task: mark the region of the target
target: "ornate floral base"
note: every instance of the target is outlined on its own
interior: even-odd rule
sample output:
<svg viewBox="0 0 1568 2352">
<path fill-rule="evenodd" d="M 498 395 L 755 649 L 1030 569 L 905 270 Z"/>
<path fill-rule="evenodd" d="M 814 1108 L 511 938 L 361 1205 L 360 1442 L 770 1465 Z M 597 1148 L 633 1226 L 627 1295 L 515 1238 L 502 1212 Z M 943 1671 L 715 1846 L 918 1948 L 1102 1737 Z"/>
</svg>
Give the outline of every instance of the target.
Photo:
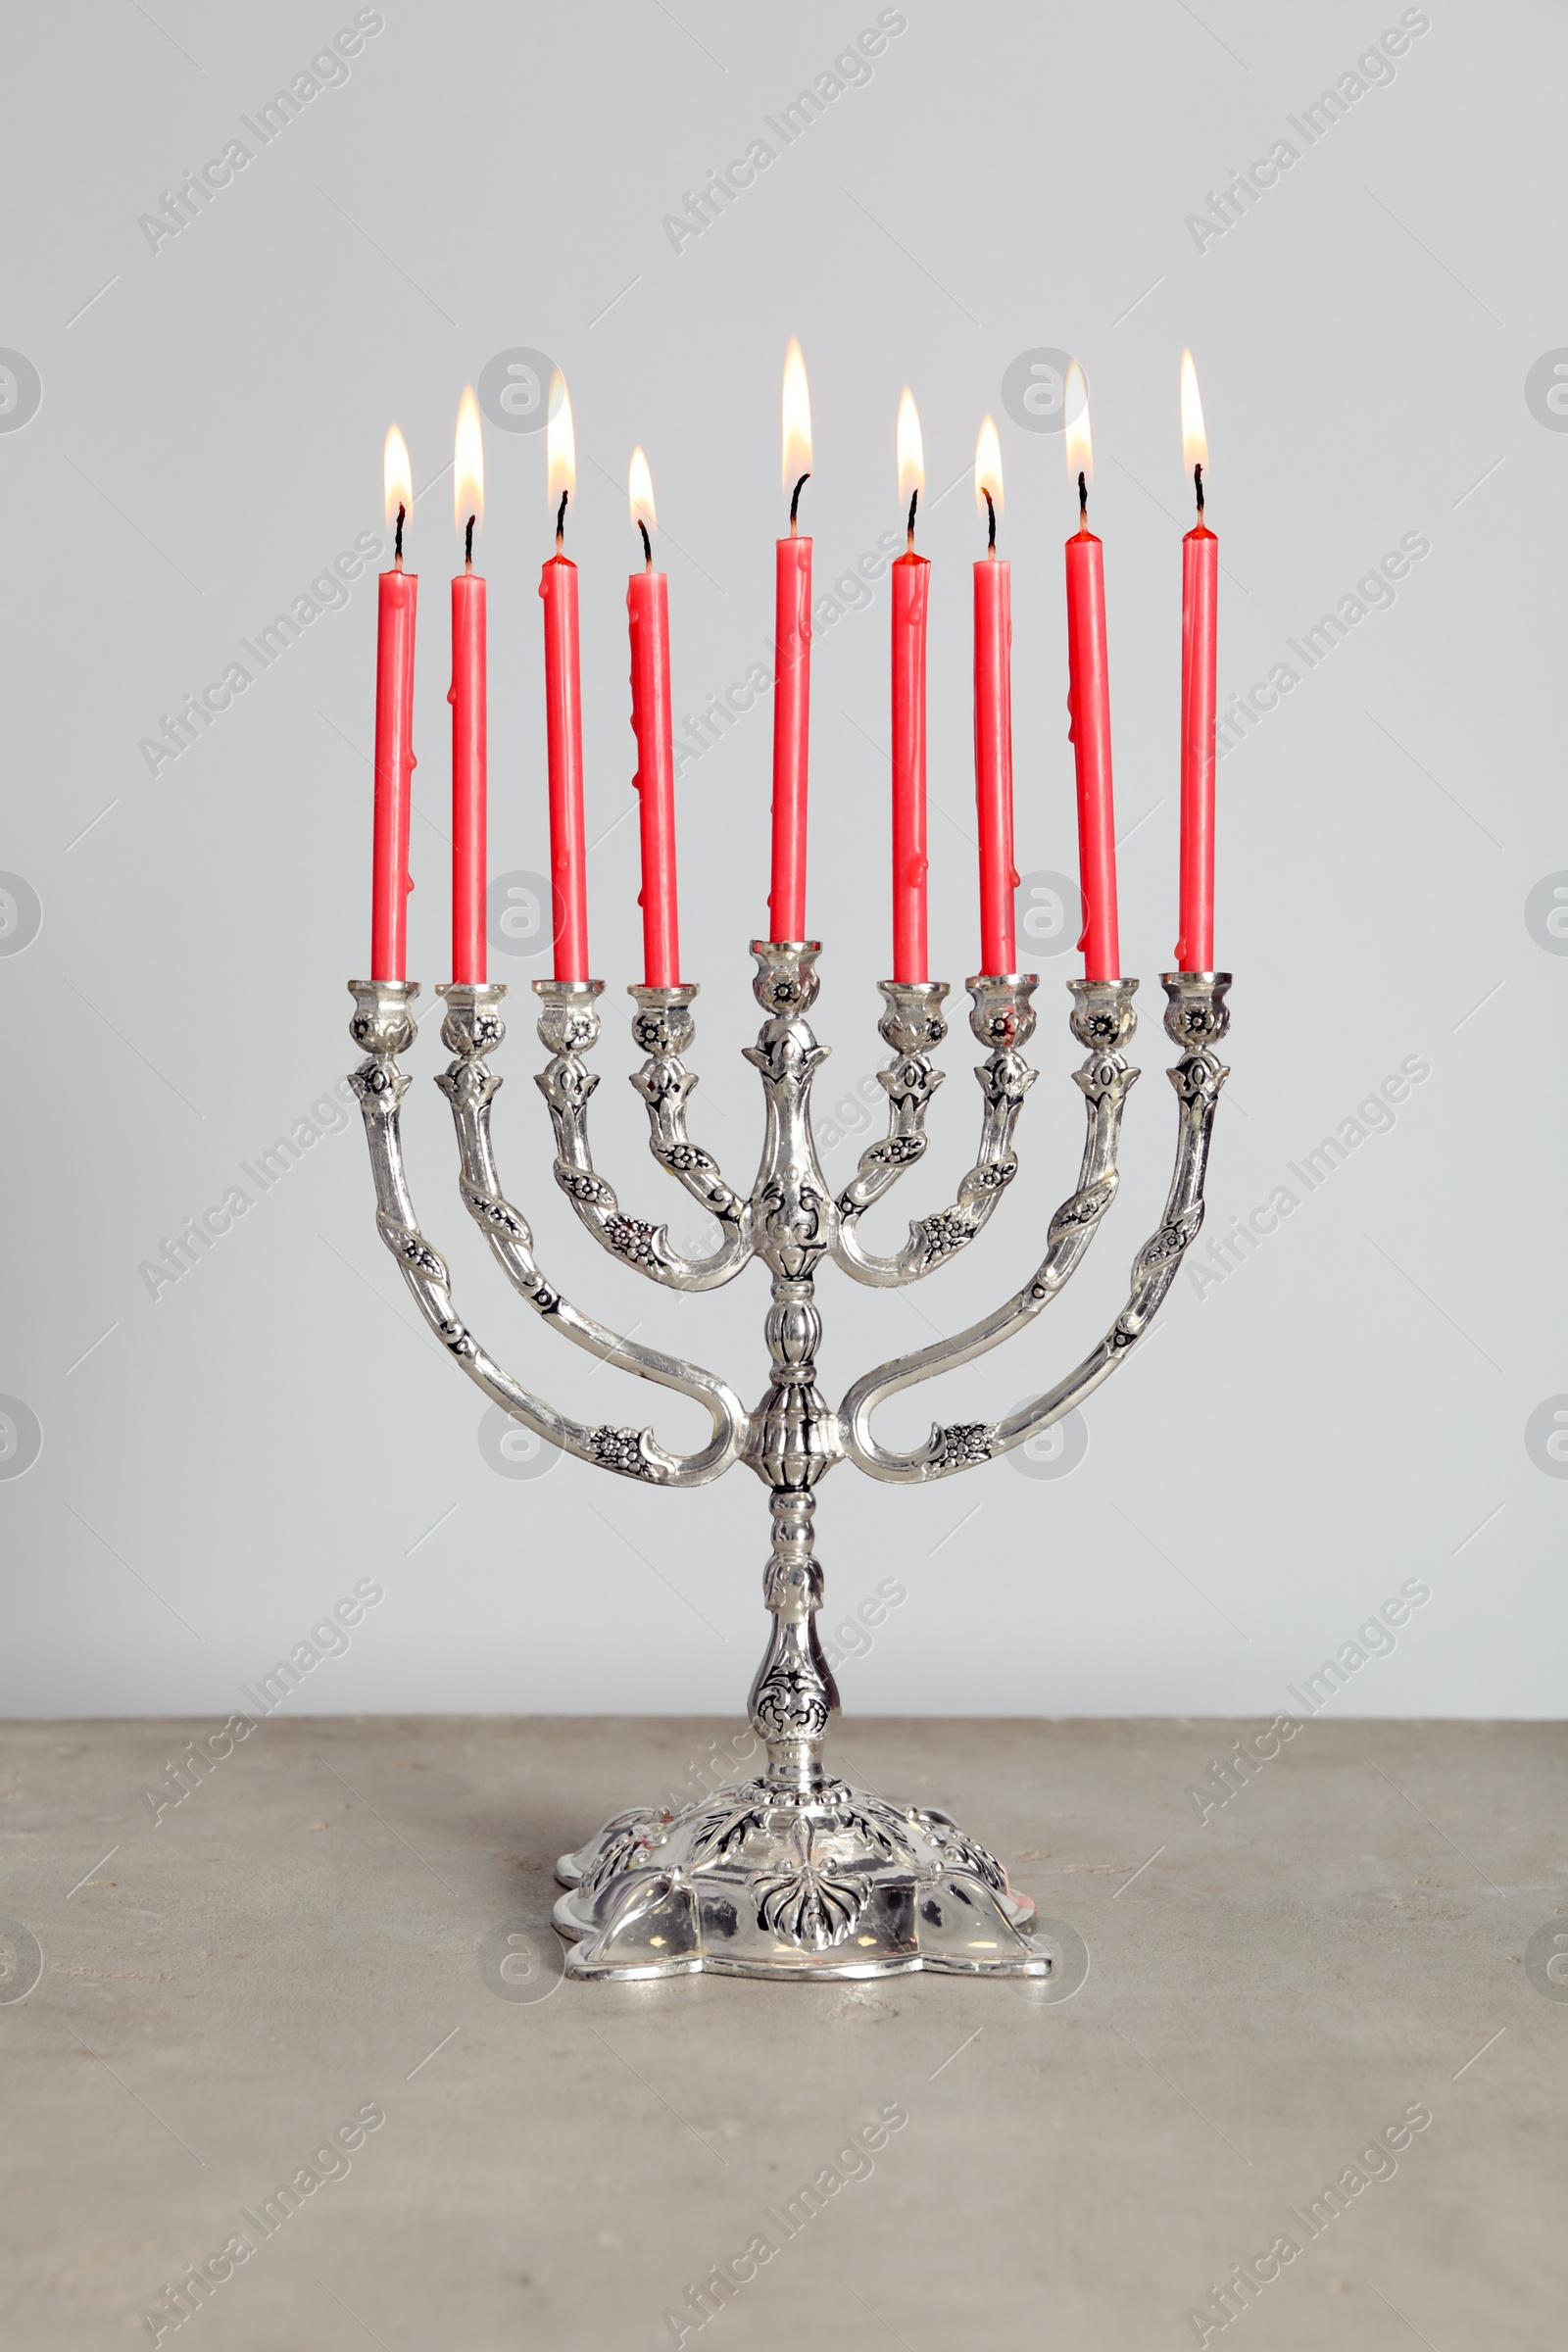
<svg viewBox="0 0 1568 2352">
<path fill-rule="evenodd" d="M 556 1875 L 569 1890 L 555 1905 L 555 1928 L 570 1945 L 565 1973 L 578 1978 L 634 1980 L 710 1973 L 766 1979 L 865 1979 L 918 1972 L 1043 1978 L 1051 1973 L 1051 1953 L 1028 1934 L 1036 1906 L 1010 1890 L 1004 1866 L 941 1811 L 899 1806 L 831 1779 L 809 1795 L 757 1781 L 720 1789 L 677 1814 L 649 1809 L 618 1814 L 577 1852 L 561 1857 Z"/>
</svg>

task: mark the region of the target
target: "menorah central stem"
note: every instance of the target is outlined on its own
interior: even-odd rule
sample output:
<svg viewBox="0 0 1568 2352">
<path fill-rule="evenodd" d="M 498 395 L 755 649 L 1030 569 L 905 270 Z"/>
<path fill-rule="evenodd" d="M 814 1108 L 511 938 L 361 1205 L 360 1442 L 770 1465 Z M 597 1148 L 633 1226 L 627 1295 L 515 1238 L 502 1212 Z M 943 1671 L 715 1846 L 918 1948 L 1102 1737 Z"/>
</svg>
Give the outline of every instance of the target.
<svg viewBox="0 0 1568 2352">
<path fill-rule="evenodd" d="M 814 1270 L 833 1242 L 835 1206 L 816 1156 L 809 1112 L 811 1078 L 824 1056 L 807 1018 L 817 992 L 814 945 L 753 944 L 759 969 L 753 987 L 765 1017 L 757 1045 L 746 1053 L 762 1077 L 768 1122 L 755 1196 L 757 1250 L 772 1273 L 772 1294 L 764 1329 L 774 1377 L 751 1420 L 745 1458 L 770 1488 L 774 1539 L 764 1578 L 764 1600 L 773 1620 L 768 1646 L 751 1692 L 751 1723 L 768 1749 L 767 1784 L 798 1798 L 813 1796 L 825 1787 L 820 1747 L 839 1697 L 818 1642 L 814 1620 L 822 1599 L 822 1573 L 813 1556 L 813 1486 L 843 1451 L 840 1419 L 816 1387 L 816 1356 L 823 1329 L 814 1298 Z"/>
<path fill-rule="evenodd" d="M 754 1443 L 748 1457 L 770 1486 L 773 1539 L 764 1578 L 764 1601 L 773 1618 L 769 1642 L 750 1694 L 752 1726 L 768 1750 L 768 1783 L 804 1795 L 818 1791 L 825 1782 L 820 1747 L 840 1698 L 818 1642 L 814 1618 L 823 1598 L 823 1572 L 814 1557 L 814 1484 L 839 1453 L 837 1418 L 815 1386 L 815 1351 L 822 1331 L 810 1275 L 791 1278 L 775 1272 L 766 1332 L 775 1372 L 772 1385 L 753 1418 Z"/>
</svg>

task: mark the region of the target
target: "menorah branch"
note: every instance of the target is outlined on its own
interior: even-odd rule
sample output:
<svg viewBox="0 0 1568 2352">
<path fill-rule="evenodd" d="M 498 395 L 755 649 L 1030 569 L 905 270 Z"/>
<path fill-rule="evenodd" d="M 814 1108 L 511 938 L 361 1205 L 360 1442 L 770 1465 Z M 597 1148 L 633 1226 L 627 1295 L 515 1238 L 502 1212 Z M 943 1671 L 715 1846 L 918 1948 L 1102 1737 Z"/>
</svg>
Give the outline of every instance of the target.
<svg viewBox="0 0 1568 2352">
<path fill-rule="evenodd" d="M 1064 1288 L 1115 1195 L 1115 1147 L 1125 1092 L 1136 1077 L 1115 1050 L 1132 1025 L 1131 983 L 1076 983 L 1075 1034 L 1098 1039 L 1083 1069 L 1074 1074 L 1089 1103 L 1089 1131 L 1077 1189 L 1052 1217 L 1046 1257 L 1030 1282 L 1000 1308 L 954 1337 L 869 1372 L 847 1393 L 842 1408 L 847 1454 L 865 1472 L 891 1483 L 922 1484 L 979 1464 L 1020 1446 L 1073 1409 L 1097 1389 L 1146 1333 L 1202 1222 L 1204 1173 L 1215 1108 L 1228 1069 L 1209 1050 L 1228 1029 L 1230 974 L 1164 974 L 1165 1028 L 1172 1041 L 1185 1050 L 1169 1074 L 1179 1104 L 1175 1166 L 1161 1223 L 1134 1259 L 1128 1299 L 1102 1341 L 1065 1379 L 999 1423 L 975 1421 L 934 1426 L 927 1443 L 910 1452 L 895 1452 L 878 1446 L 869 1429 L 872 1415 L 887 1397 L 983 1355 L 1031 1322 Z M 1095 990 L 1123 992 L 1121 1001 L 1092 1002 Z"/>
<path fill-rule="evenodd" d="M 837 1205 L 842 1226 L 875 1203 L 927 1150 L 926 1118 L 932 1097 L 946 1077 L 930 1057 L 949 1033 L 942 1006 L 950 991 L 947 982 L 878 982 L 885 1004 L 877 1029 L 895 1056 L 877 1075 L 889 1101 L 889 1131 L 861 1154 L 854 1180 L 839 1197 Z"/>
<path fill-rule="evenodd" d="M 631 990 L 638 1003 L 632 1033 L 649 1057 L 631 1080 L 648 1105 L 651 1152 L 720 1223 L 720 1245 L 705 1259 L 688 1259 L 670 1244 L 667 1225 L 649 1222 L 622 1211 L 614 1188 L 595 1169 L 588 1134 L 588 1106 L 600 1080 L 583 1058 L 599 1040 L 601 1021 L 595 1001 L 603 989 L 599 981 L 539 980 L 533 984 L 541 1004 L 538 1032 L 552 1058 L 535 1080 L 549 1107 L 556 1140 L 555 1177 L 581 1221 L 606 1250 L 663 1287 L 690 1292 L 709 1291 L 729 1282 L 753 1255 L 752 1205 L 726 1183 L 712 1155 L 691 1141 L 685 1125 L 685 1100 L 698 1081 L 680 1057 L 696 1032 L 689 1008 L 697 985 Z"/>
<path fill-rule="evenodd" d="M 409 1083 L 397 1060 L 416 1036 L 411 1008 L 418 983 L 350 982 L 356 1001 L 350 1035 L 368 1056 L 350 1077 L 364 1117 L 377 1198 L 379 1230 L 428 1326 L 469 1379 L 513 1417 L 577 1457 L 622 1476 L 663 1486 L 690 1487 L 707 1483 L 732 1465 L 746 1435 L 747 1415 L 734 1392 L 712 1375 L 624 1338 L 576 1309 L 539 1271 L 526 1220 L 502 1196 L 489 1138 L 489 1109 L 499 1079 L 484 1067 L 484 1057 L 505 1036 L 499 1008 L 505 987 L 448 988 L 443 1036 L 455 1060 L 437 1081 L 451 1102 L 461 1149 L 463 1198 L 515 1287 L 546 1324 L 598 1359 L 692 1396 L 707 1409 L 713 1428 L 709 1445 L 686 1456 L 661 1446 L 652 1430 L 579 1423 L 528 1391 L 481 1347 L 454 1306 L 446 1261 L 420 1232 L 408 1184 L 401 1141 L 400 1106 Z"/>
<path fill-rule="evenodd" d="M 919 1045 L 940 1042 L 947 1029 L 939 1008 L 947 985 L 880 983 L 889 1007 L 878 1027 L 896 1055 L 878 1076 L 890 1099 L 889 1135 L 863 1154 L 854 1183 L 840 1196 L 833 1255 L 843 1270 L 871 1287 L 897 1287 L 918 1279 L 967 1246 L 987 1223 L 1018 1168 L 1011 1141 L 1023 1101 L 1036 1076 L 1020 1051 L 1033 1035 L 1035 975 L 1012 974 L 970 979 L 971 1028 L 978 1042 L 991 1049 L 986 1062 L 975 1070 L 985 1101 L 977 1160 L 962 1180 L 953 1204 L 909 1224 L 907 1243 L 894 1255 L 880 1256 L 864 1250 L 858 1233 L 858 1218 L 926 1149 L 925 1116 L 931 1096 L 943 1078 Z"/>
</svg>

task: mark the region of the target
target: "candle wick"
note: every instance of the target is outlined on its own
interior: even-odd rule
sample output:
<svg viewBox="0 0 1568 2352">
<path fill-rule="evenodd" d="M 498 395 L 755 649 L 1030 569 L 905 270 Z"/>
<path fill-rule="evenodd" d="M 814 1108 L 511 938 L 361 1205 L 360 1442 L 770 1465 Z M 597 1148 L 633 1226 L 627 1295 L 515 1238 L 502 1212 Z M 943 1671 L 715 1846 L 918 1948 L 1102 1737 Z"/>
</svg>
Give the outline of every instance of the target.
<svg viewBox="0 0 1568 2352">
<path fill-rule="evenodd" d="M 556 544 L 558 556 L 562 553 L 564 542 L 564 528 L 566 509 L 570 493 L 569 490 L 563 492 L 558 511 L 556 530 Z"/>
<path fill-rule="evenodd" d="M 914 533 L 915 517 L 919 492 L 917 486 L 912 493 L 909 506 L 906 532 L 906 552 L 912 554 L 914 550 Z"/>
<path fill-rule="evenodd" d="M 996 552 L 996 512 L 994 500 L 990 490 L 982 488 L 988 512 L 988 557 L 994 557 Z"/>
<path fill-rule="evenodd" d="M 474 514 L 469 515 L 466 529 L 466 568 L 471 571 L 473 556 L 473 541 L 476 519 Z"/>
<path fill-rule="evenodd" d="M 643 542 L 645 554 L 645 570 L 651 574 L 653 568 L 653 560 L 650 533 L 646 521 L 639 516 L 638 526 Z"/>
<path fill-rule="evenodd" d="M 1202 522 L 1204 511 L 1204 490 L 1202 476 L 1202 466 L 1200 462 L 1194 465 L 1194 476 L 1199 523 Z"/>
<path fill-rule="evenodd" d="M 403 568 L 403 534 L 406 512 L 405 506 L 399 504 L 395 532 L 395 545 L 394 554 L 395 567 L 399 569 Z"/>
<path fill-rule="evenodd" d="M 806 482 L 810 478 L 809 470 L 801 476 L 797 482 L 792 496 L 790 510 L 790 529 L 792 538 L 798 535 L 798 511 L 801 494 Z"/>
<path fill-rule="evenodd" d="M 1088 532 L 1087 518 L 1088 488 L 1085 470 L 1080 470 L 1078 474 L 1078 489 L 1080 508 L 1080 528 L 1082 532 Z"/>
</svg>

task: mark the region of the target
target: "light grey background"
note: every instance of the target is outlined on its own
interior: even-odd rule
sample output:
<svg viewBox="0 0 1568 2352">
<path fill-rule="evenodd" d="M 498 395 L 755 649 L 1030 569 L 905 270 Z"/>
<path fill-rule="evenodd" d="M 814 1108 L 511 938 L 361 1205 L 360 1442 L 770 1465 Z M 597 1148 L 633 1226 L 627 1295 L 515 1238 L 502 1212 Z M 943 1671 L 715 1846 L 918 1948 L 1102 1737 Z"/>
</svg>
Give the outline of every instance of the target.
<svg viewBox="0 0 1568 2352">
<path fill-rule="evenodd" d="M 1398 24 L 1398 7 L 1154 0 L 1113 11 L 908 2 L 906 29 L 703 235 L 676 251 L 662 219 L 838 57 L 877 11 L 826 0 L 787 10 L 385 6 L 384 27 L 205 211 L 154 253 L 139 223 L 354 11 L 320 4 L 238 11 L 162 0 L 10 14 L 4 344 L 37 369 L 38 413 L 0 439 L 5 672 L 0 1001 L 10 1068 L 0 1258 L 5 1628 L 1 1704 L 16 1712 L 225 1713 L 367 1577 L 385 1596 L 289 1703 L 329 1710 L 738 1709 L 760 1645 L 765 1509 L 744 1475 L 697 1495 L 649 1494 L 559 1461 L 540 1477 L 499 1475 L 481 1399 L 443 1360 L 404 1296 L 373 1224 L 361 1134 L 329 1098 L 349 1064 L 344 980 L 367 967 L 374 591 L 368 576 L 155 777 L 138 748 L 358 534 L 380 529 L 380 445 L 394 416 L 417 482 L 411 554 L 422 576 L 410 972 L 443 977 L 447 952 L 449 460 L 457 398 L 496 353 L 542 351 L 566 369 L 582 461 L 570 551 L 581 564 L 594 964 L 609 1007 L 640 970 L 622 581 L 627 456 L 648 449 L 663 526 L 678 714 L 741 677 L 769 632 L 783 348 L 798 333 L 812 390 L 818 586 L 895 525 L 894 416 L 913 387 L 925 428 L 932 617 L 933 967 L 957 983 L 977 961 L 965 574 L 979 537 L 967 476 L 979 417 L 995 413 L 1014 567 L 1018 865 L 1075 870 L 1059 544 L 1072 518 L 1059 437 L 1024 431 L 1002 401 L 1009 363 L 1037 346 L 1076 353 L 1090 385 L 1106 548 L 1125 967 L 1145 977 L 1122 1202 L 1073 1292 L 1020 1344 L 915 1399 L 889 1426 L 994 1414 L 1055 1377 L 1104 1326 L 1167 1180 L 1172 1109 L 1155 981 L 1175 935 L 1179 536 L 1188 518 L 1175 402 L 1184 343 L 1197 354 L 1211 438 L 1211 515 L 1223 541 L 1221 700 L 1266 676 L 1406 533 L 1431 542 L 1373 610 L 1220 766 L 1218 959 L 1238 975 L 1202 1256 L 1409 1056 L 1431 1066 L 1370 1136 L 1221 1281 L 1185 1277 L 1061 1477 L 999 1463 L 929 1493 L 876 1488 L 845 1469 L 823 1490 L 824 1633 L 897 1574 L 908 1595 L 863 1638 L 836 1639 L 851 1706 L 870 1710 L 1267 1714 L 1412 1577 L 1431 1589 L 1391 1653 L 1356 1669 L 1345 1712 L 1556 1713 L 1563 1636 L 1564 961 L 1542 910 L 1568 854 L 1561 815 L 1562 549 L 1568 439 L 1530 369 L 1568 343 L 1556 180 L 1568 29 L 1560 10 L 1434 4 L 1391 78 L 1309 147 L 1287 123 Z M 874 983 L 888 965 L 885 590 L 817 630 L 811 926 L 824 941 L 825 1114 L 877 1067 Z M 742 1173 L 760 1137 L 747 938 L 764 927 L 770 722 L 764 706 L 683 773 L 678 802 L 685 970 L 701 981 L 696 1131 Z M 825 1386 L 955 1327 L 1037 1261 L 1051 1206 L 1071 1187 L 1081 1125 L 1060 984 L 1071 954 L 1041 958 L 1043 1072 L 1021 1124 L 1023 1172 L 991 1232 L 956 1265 L 902 1298 L 823 1282 Z M 538 564 L 549 547 L 542 436 L 488 426 L 492 865 L 498 875 L 546 860 Z M 710 1300 L 659 1293 L 610 1264 L 571 1221 L 550 1176 L 525 990 L 503 1057 L 501 1164 L 573 1296 L 641 1338 L 696 1354 L 754 1395 L 765 1379 L 758 1273 Z M 570 1409 L 641 1421 L 653 1393 L 556 1348 L 500 1283 L 454 1192 L 428 1028 L 406 1113 L 415 1191 L 488 1347 Z M 325 1133 L 177 1285 L 138 1269 L 318 1104 Z M 638 1211 L 691 1220 L 642 1137 L 613 1009 L 597 1110 L 602 1161 Z M 969 1163 L 978 1056 L 960 1024 L 935 1147 L 889 1235 Z M 1202 251 L 1188 217 L 1286 136 L 1299 160 Z"/>
</svg>

